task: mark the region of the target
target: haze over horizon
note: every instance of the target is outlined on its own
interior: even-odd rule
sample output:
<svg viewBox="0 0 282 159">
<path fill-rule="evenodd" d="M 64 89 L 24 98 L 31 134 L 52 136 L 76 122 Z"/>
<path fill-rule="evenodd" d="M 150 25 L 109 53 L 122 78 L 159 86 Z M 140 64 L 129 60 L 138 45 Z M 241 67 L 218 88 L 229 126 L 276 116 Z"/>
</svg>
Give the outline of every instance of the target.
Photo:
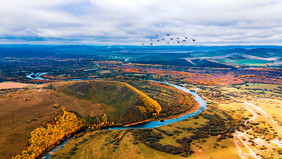
<svg viewBox="0 0 282 159">
<path fill-rule="evenodd" d="M 158 34 L 160 38 L 168 33 L 175 37 L 178 36 L 182 37 L 186 36 L 197 39 L 196 43 L 189 42 L 185 45 L 282 45 L 282 1 L 276 0 L 252 0 L 248 1 L 240 0 L 215 0 L 211 1 L 207 0 L 200 1 L 194 0 L 178 0 L 174 1 L 162 0 L 146 0 L 142 1 L 122 0 L 105 0 L 101 1 L 95 0 L 41 0 L 41 1 L 29 0 L 21 1 L 13 0 L 0 4 L 0 44 L 60 44 L 67 45 L 71 44 L 94 45 L 139 45 L 142 43 L 149 43 L 149 39 L 154 38 L 154 34 Z"/>
</svg>

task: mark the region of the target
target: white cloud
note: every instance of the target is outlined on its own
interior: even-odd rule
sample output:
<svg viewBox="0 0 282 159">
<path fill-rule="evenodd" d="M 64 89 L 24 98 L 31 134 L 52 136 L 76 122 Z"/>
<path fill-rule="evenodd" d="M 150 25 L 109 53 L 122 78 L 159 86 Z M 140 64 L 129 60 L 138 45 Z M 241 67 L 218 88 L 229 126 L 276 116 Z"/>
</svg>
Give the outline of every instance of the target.
<svg viewBox="0 0 282 159">
<path fill-rule="evenodd" d="M 148 37 L 157 34 L 173 33 L 176 36 L 184 36 L 189 35 L 198 39 L 197 44 L 214 44 L 218 45 L 231 44 L 281 44 L 282 18 L 282 1 L 278 0 L 176 0 L 90 0 L 27 0 L 23 1 L 15 0 L 11 0 L 0 3 L 0 38 L 4 41 L 15 42 L 13 37 L 34 37 L 72 39 L 77 43 L 92 43 L 116 44 L 120 43 L 125 44 L 137 44 L 143 42 L 148 42 Z M 32 42 L 27 38 L 27 44 Z M 26 41 L 21 38 L 23 43 Z M 64 40 L 60 41 L 64 44 Z"/>
</svg>

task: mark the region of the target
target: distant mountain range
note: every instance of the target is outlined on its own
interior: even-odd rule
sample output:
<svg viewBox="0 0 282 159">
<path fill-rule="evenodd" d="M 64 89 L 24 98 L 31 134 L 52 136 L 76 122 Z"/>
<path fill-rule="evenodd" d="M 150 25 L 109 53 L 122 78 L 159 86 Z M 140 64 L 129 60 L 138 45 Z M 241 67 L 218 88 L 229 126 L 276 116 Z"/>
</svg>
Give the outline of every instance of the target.
<svg viewBox="0 0 282 159">
<path fill-rule="evenodd" d="M 92 58 L 102 60 L 114 60 L 123 61 L 135 63 L 150 64 L 172 65 L 177 66 L 215 67 L 233 67 L 238 65 L 241 66 L 259 66 L 266 65 L 270 66 L 281 67 L 282 46 L 98 46 L 76 45 L 0 45 L 0 57 L 37 57 L 41 58 L 44 57 L 67 58 Z"/>
</svg>

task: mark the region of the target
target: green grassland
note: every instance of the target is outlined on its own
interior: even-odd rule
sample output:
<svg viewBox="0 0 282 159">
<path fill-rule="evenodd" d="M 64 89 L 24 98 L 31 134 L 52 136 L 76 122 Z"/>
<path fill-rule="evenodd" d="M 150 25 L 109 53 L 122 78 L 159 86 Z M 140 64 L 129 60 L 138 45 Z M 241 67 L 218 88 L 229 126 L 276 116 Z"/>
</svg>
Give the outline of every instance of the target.
<svg viewBox="0 0 282 159">
<path fill-rule="evenodd" d="M 234 64 L 246 65 L 251 66 L 264 66 L 264 64 L 268 63 L 272 63 L 273 61 L 262 60 L 256 59 L 252 59 L 238 60 L 222 59 L 223 60 L 218 60 L 216 61 L 222 62 Z"/>
<path fill-rule="evenodd" d="M 66 144 L 64 148 L 58 151 L 52 158 L 130 158 L 186 158 L 190 156 L 189 158 L 203 158 L 210 159 L 211 157 L 218 158 L 239 158 L 232 137 L 229 132 L 230 126 L 230 118 L 226 113 L 215 108 L 210 107 L 209 109 L 194 117 L 158 128 L 150 129 L 140 129 L 136 130 L 132 129 L 124 130 L 112 130 L 88 132 L 81 137 L 77 137 Z M 205 131 L 208 125 L 213 125 L 209 130 L 216 130 L 212 132 Z M 190 152 L 192 149 L 193 153 Z"/>
</svg>

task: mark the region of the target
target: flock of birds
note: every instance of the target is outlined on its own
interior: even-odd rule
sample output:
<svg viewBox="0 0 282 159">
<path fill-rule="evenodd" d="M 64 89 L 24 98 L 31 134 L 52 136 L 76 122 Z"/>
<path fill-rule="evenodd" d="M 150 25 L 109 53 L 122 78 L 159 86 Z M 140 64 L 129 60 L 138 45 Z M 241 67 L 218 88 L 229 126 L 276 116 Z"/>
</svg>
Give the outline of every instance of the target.
<svg viewBox="0 0 282 159">
<path fill-rule="evenodd" d="M 166 34 L 166 38 L 164 37 L 160 38 L 159 35 L 158 36 L 156 33 L 155 38 L 150 39 L 150 40 L 149 44 L 142 43 L 141 45 L 143 46 L 146 45 L 152 45 L 156 44 L 153 42 L 160 43 L 165 42 L 165 44 L 173 44 L 171 43 L 176 42 L 176 44 L 185 43 L 189 41 L 190 39 L 190 38 L 187 37 L 189 36 L 181 37 L 183 38 L 179 37 L 172 37 L 171 34 Z M 191 41 L 194 42 L 197 40 L 193 38 L 191 38 L 191 39 Z"/>
</svg>

